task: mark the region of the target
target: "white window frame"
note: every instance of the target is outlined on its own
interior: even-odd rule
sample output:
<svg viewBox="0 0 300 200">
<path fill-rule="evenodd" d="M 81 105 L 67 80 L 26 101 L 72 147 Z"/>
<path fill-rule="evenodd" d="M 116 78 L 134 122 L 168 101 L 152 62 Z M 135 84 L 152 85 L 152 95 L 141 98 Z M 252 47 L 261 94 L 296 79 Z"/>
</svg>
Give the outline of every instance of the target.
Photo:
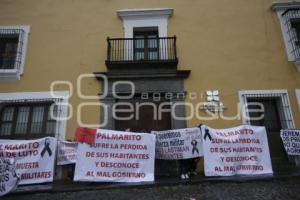
<svg viewBox="0 0 300 200">
<path fill-rule="evenodd" d="M 285 10 L 278 10 L 277 13 L 277 15 L 279 19 L 281 29 L 284 42 L 286 52 L 288 57 L 288 61 L 294 62 L 295 61 L 296 61 L 295 55 L 292 53 L 292 49 L 293 49 L 290 40 L 289 42 L 290 38 L 290 37 L 287 32 L 286 28 L 284 24 L 284 19 L 283 21 L 282 15 L 284 11 Z"/>
<path fill-rule="evenodd" d="M 117 16 L 121 18 L 123 22 L 124 36 L 124 38 L 133 38 L 134 34 L 134 28 L 140 28 L 157 27 L 158 29 L 158 36 L 161 37 L 168 37 L 168 33 L 167 29 L 168 25 L 168 17 L 172 16 L 173 14 L 173 9 L 171 8 L 155 8 L 151 9 L 126 9 L 118 10 L 117 12 Z M 127 52 L 126 50 L 125 54 L 129 54 L 130 55 L 125 55 L 124 57 L 129 59 L 130 61 L 133 57 L 133 45 L 134 44 L 126 43 L 127 47 L 125 48 L 130 49 L 132 49 L 132 51 Z M 167 53 L 161 53 L 160 57 L 166 59 Z"/>
<path fill-rule="evenodd" d="M 23 75 L 25 62 L 27 47 L 28 42 L 28 38 L 30 31 L 30 26 L 28 25 L 0 25 L 0 34 L 6 34 L 5 30 L 14 30 L 19 34 L 18 45 L 17 50 L 18 48 L 18 52 L 20 52 L 21 58 L 19 58 L 20 62 L 20 64 L 17 68 L 17 60 L 16 58 L 15 64 L 15 68 L 13 69 L 0 69 L 0 81 L 13 80 L 20 80 L 22 73 Z M 17 32 L 21 30 L 22 34 L 20 34 L 20 32 Z M 24 44 L 21 47 L 20 43 Z"/>
<path fill-rule="evenodd" d="M 24 100 L 28 99 L 29 104 L 30 100 L 39 99 L 60 99 L 60 100 L 61 106 L 60 104 L 61 109 L 60 118 L 62 119 L 57 120 L 56 128 L 55 137 L 56 138 L 60 140 L 65 140 L 66 136 L 67 120 L 66 121 L 68 114 L 68 105 L 67 107 L 69 96 L 69 91 L 56 91 L 50 92 L 46 91 L 48 92 L 28 92 L 8 93 L 0 93 L 0 105 L 2 101 L 5 102 L 20 100 Z"/>
<path fill-rule="evenodd" d="M 291 121 L 292 122 L 285 124 L 288 126 L 282 128 L 289 129 L 294 129 L 295 126 L 294 121 L 293 114 L 291 108 L 288 93 L 288 91 L 284 89 L 282 90 L 247 90 L 239 91 L 239 96 L 240 104 L 241 108 L 245 108 L 241 110 L 242 114 L 243 125 L 244 124 L 250 124 L 249 117 L 249 113 L 247 109 L 247 98 L 252 97 L 254 96 L 252 95 L 263 95 L 262 98 L 267 97 L 276 97 L 280 98 L 281 102 L 285 102 L 284 103 L 289 106 L 284 107 L 283 111 L 283 115 L 279 117 L 283 117 L 286 119 L 290 118 L 287 116 L 290 115 Z"/>
<path fill-rule="evenodd" d="M 286 2 L 277 2 L 272 4 L 272 7 L 274 11 L 276 11 L 280 24 L 281 29 L 284 43 L 287 55 L 288 61 L 293 63 L 296 67 L 299 73 L 300 71 L 300 57 L 296 57 L 292 50 L 295 49 L 291 46 L 293 45 L 291 42 L 292 40 L 289 34 L 288 35 L 288 30 L 285 24 L 284 17 L 283 19 L 282 15 L 287 9 L 300 8 L 300 2 L 290 1 Z"/>
</svg>

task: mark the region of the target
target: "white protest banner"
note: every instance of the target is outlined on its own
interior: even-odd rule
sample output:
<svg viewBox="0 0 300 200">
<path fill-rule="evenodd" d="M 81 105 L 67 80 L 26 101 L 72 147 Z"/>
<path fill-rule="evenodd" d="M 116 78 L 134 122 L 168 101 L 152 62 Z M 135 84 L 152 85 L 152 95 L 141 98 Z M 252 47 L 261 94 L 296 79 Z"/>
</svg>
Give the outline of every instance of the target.
<svg viewBox="0 0 300 200">
<path fill-rule="evenodd" d="M 0 140 L 0 158 L 14 158 L 16 161 L 16 172 L 20 179 L 19 185 L 31 184 L 49 182 L 53 182 L 54 168 L 54 164 L 57 142 L 56 138 L 49 137 L 33 140 Z"/>
<path fill-rule="evenodd" d="M 204 161 L 205 176 L 224 176 L 241 175 L 264 174 L 273 174 L 266 132 L 265 127 L 245 125 L 236 127 L 227 129 L 214 129 L 206 126 L 202 126 Z"/>
<path fill-rule="evenodd" d="M 57 160 L 57 165 L 64 165 L 69 164 L 76 163 L 77 157 L 77 151 L 78 143 L 76 142 L 62 141 L 58 141 L 58 145 Z"/>
<path fill-rule="evenodd" d="M 281 130 L 280 135 L 284 145 L 284 147 L 288 155 L 300 155 L 300 130 Z"/>
<path fill-rule="evenodd" d="M 203 155 L 202 138 L 200 129 L 197 127 L 193 128 L 189 128 L 173 130 L 161 131 L 152 131 L 156 136 L 156 152 L 155 159 L 160 159 L 171 160 L 186 159 L 204 156 Z"/>
<path fill-rule="evenodd" d="M 95 143 L 91 145 L 84 143 L 78 143 L 77 160 L 75 170 L 74 181 L 115 182 L 135 182 L 154 181 L 154 169 L 155 147 L 155 135 L 144 133 L 133 133 L 109 130 L 97 129 Z"/>
<path fill-rule="evenodd" d="M 9 193 L 17 188 L 18 178 L 15 171 L 15 162 L 13 158 L 9 159 L 10 158 L 0 158 L 0 196 L 2 196 Z"/>
</svg>

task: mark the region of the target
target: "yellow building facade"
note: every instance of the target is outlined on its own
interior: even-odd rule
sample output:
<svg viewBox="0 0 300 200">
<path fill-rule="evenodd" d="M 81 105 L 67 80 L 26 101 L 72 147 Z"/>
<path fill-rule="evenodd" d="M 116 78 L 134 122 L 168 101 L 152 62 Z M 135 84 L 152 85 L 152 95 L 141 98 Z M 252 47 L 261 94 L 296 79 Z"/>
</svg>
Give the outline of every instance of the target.
<svg viewBox="0 0 300 200">
<path fill-rule="evenodd" d="M 270 148 L 276 158 L 281 150 L 278 129 L 300 129 L 300 71 L 298 67 L 297 25 L 298 13 L 299 3 L 280 2 L 275 4 L 270 0 L 227 0 L 191 1 L 169 0 L 165 1 L 117 0 L 107 1 L 91 0 L 87 1 L 79 0 L 28 0 L 24 1 L 12 0 L 2 0 L 0 4 L 0 78 L 1 138 L 9 138 L 26 139 L 46 135 L 53 135 L 60 139 L 73 139 L 77 126 L 100 127 L 120 130 L 128 128 L 138 131 L 153 129 L 172 129 L 197 126 L 201 123 L 216 128 L 226 128 L 236 126 L 244 123 L 267 126 L 275 139 L 275 147 Z M 140 120 L 113 120 L 111 108 L 117 102 L 140 103 L 149 100 L 153 102 L 171 102 L 170 106 L 178 105 L 174 112 L 178 114 L 178 119 L 174 120 L 171 111 L 162 117 L 165 121 L 153 120 L 149 122 L 147 112 Z M 256 123 L 251 121 L 251 115 L 244 105 L 257 102 L 265 106 L 265 118 Z M 49 116 L 52 109 L 58 120 L 53 120 Z M 108 78 L 108 89 L 105 88 L 104 77 Z M 127 82 L 132 82 L 136 90 L 131 93 L 131 85 Z M 122 97 L 132 95 L 133 101 Z M 58 104 L 55 108 L 51 106 L 54 101 Z M 170 99 L 165 95 L 173 95 Z M 127 114 L 134 111 L 126 110 Z M 105 97 L 99 100 L 99 95 Z M 108 121 L 103 125 L 99 124 Z"/>
</svg>

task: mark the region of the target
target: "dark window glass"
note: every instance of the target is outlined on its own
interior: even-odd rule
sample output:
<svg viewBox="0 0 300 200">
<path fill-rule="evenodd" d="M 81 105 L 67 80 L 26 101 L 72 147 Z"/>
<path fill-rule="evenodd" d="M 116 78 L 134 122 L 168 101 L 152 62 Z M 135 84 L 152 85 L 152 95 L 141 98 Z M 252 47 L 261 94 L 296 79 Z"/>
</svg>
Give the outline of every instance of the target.
<svg viewBox="0 0 300 200">
<path fill-rule="evenodd" d="M 134 30 L 134 59 L 137 60 L 158 60 L 159 58 L 159 53 L 158 49 L 159 45 L 158 32 L 157 27 L 156 30 L 146 29 L 143 30 L 141 29 Z"/>
<path fill-rule="evenodd" d="M 247 107 L 250 109 L 260 109 L 263 105 L 264 111 L 265 112 L 251 112 L 249 113 L 250 117 L 250 121 L 251 125 L 264 126 L 266 127 L 267 131 L 277 131 L 279 132 L 281 128 L 281 123 L 278 110 L 278 99 L 266 98 L 264 99 L 248 99 L 247 102 L 250 103 L 254 103 L 256 104 L 251 104 Z M 260 119 L 258 119 L 263 113 L 264 117 Z M 260 105 L 257 104 L 259 103 Z"/>
<path fill-rule="evenodd" d="M 0 69 L 13 69 L 15 68 L 15 64 L 18 46 L 18 40 L 19 36 L 15 34 L 0 34 Z"/>
</svg>

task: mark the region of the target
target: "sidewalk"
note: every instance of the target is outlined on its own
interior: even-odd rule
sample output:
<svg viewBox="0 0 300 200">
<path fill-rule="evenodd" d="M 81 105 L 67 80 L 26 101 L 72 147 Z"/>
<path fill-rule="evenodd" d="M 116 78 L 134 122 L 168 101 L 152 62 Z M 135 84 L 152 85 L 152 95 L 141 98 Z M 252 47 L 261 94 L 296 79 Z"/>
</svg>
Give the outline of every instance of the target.
<svg viewBox="0 0 300 200">
<path fill-rule="evenodd" d="M 295 177 L 276 177 L 264 179 L 258 179 L 238 181 L 218 180 L 220 181 L 204 180 L 200 181 L 196 177 L 190 181 L 186 182 L 179 181 L 175 183 L 173 181 L 172 185 L 157 181 L 157 183 L 148 185 L 108 184 L 109 185 L 79 184 L 64 185 L 55 184 L 52 190 L 42 192 L 20 193 L 11 194 L 0 199 L 9 200 L 74 200 L 72 199 L 81 200 L 149 200 L 178 200 L 176 199 L 189 200 L 193 199 L 200 200 L 204 199 L 207 200 L 256 200 L 275 200 L 279 199 L 286 200 L 295 200 L 300 199 L 300 176 Z"/>
<path fill-rule="evenodd" d="M 53 194 L 58 193 L 74 193 L 84 191 L 94 191 L 123 189 L 141 189 L 180 186 L 204 185 L 211 184 L 233 184 L 244 183 L 267 182 L 292 180 L 296 180 L 300 183 L 300 170 L 290 171 L 285 171 L 287 170 L 275 173 L 273 175 L 253 176 L 245 176 L 223 177 L 205 177 L 204 175 L 200 174 L 193 176 L 188 180 L 182 180 L 177 177 L 157 177 L 155 182 L 134 183 L 101 183 L 79 182 L 74 182 L 70 180 L 61 181 L 57 181 L 51 184 L 36 185 L 26 186 L 19 187 L 17 191 L 8 196 L 16 196 L 31 195 L 45 193 L 49 193 Z"/>
</svg>

